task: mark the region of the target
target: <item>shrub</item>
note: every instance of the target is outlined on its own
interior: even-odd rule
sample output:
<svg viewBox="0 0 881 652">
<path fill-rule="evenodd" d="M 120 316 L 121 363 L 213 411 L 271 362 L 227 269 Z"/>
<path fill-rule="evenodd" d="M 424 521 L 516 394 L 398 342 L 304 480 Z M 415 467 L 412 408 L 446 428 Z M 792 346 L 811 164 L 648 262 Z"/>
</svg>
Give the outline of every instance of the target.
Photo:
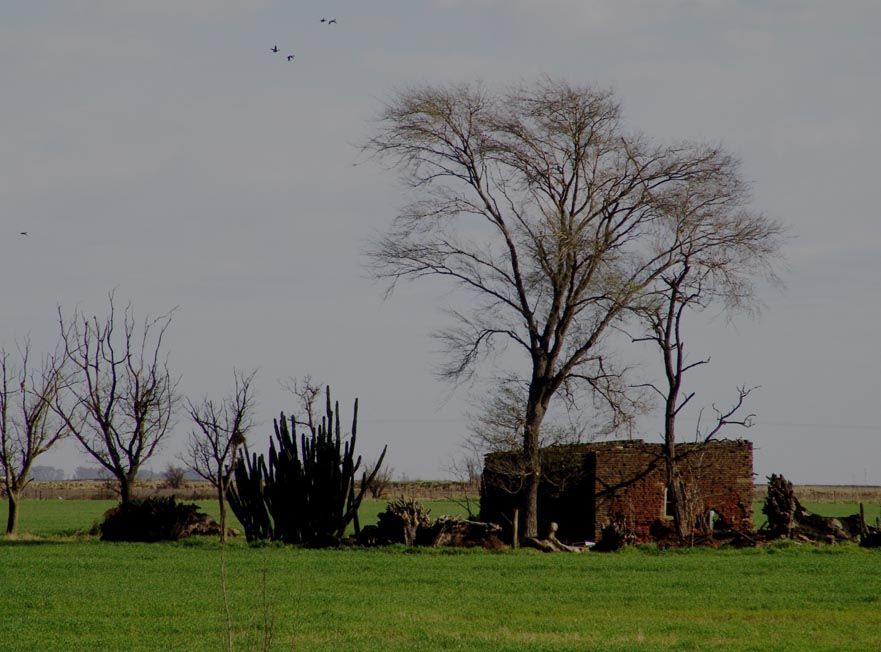
<svg viewBox="0 0 881 652">
<path fill-rule="evenodd" d="M 167 488 L 174 489 L 179 489 L 183 486 L 186 476 L 186 472 L 184 468 L 169 464 L 163 474 L 164 483 Z"/>
<path fill-rule="evenodd" d="M 373 477 L 372 481 L 368 483 L 367 487 L 370 494 L 373 499 L 381 499 L 390 485 L 392 481 L 394 469 L 387 466 L 381 467 L 377 464 L 371 464 L 370 466 L 375 467 L 377 470 Z"/>
<path fill-rule="evenodd" d="M 218 525 L 206 515 L 199 512 L 198 505 L 179 503 L 173 497 L 151 497 L 144 500 L 133 500 L 110 510 L 106 514 L 100 526 L 101 539 L 108 541 L 127 541 L 150 542 L 169 540 L 175 541 L 191 534 L 205 534 Z"/>
</svg>

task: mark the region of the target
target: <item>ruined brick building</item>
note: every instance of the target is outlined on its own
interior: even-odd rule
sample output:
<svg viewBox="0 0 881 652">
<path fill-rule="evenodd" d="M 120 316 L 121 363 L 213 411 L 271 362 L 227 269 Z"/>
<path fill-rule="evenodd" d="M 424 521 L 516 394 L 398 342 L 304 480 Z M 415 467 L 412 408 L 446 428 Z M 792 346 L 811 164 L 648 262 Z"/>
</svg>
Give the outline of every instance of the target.
<svg viewBox="0 0 881 652">
<path fill-rule="evenodd" d="M 551 520 L 559 524 L 558 537 L 566 542 L 597 541 L 603 528 L 614 520 L 624 524 L 637 540 L 649 540 L 670 521 L 662 444 L 648 443 L 641 440 L 628 440 L 549 447 L 542 450 L 542 480 L 539 492 L 539 530 L 542 536 Z M 752 530 L 752 498 L 753 486 L 752 443 L 744 440 L 718 440 L 699 445 L 677 444 L 678 467 L 688 491 L 687 504 L 697 528 L 712 513 L 723 522 L 743 531 Z M 519 456 L 513 453 L 490 453 L 485 459 L 481 498 L 481 520 L 499 523 L 510 532 L 513 513 L 523 502 L 523 475 L 520 471 Z"/>
</svg>

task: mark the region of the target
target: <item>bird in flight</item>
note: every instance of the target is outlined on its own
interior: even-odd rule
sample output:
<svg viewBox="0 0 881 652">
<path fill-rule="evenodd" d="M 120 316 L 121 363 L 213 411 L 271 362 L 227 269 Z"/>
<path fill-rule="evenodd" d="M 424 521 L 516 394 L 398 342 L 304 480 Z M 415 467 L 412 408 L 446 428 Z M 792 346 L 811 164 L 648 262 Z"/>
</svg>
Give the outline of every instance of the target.
<svg viewBox="0 0 881 652">
<path fill-rule="evenodd" d="M 23 236 L 27 236 L 30 234 L 26 231 L 22 231 L 18 234 L 20 235 Z"/>
<path fill-rule="evenodd" d="M 271 51 L 274 53 L 278 53 L 279 51 L 279 47 L 278 49 L 277 45 L 274 45 L 271 49 Z"/>
<path fill-rule="evenodd" d="M 328 25 L 333 24 L 337 24 L 337 19 L 332 19 L 328 21 Z"/>
<path fill-rule="evenodd" d="M 294 60 L 295 56 L 296 55 L 291 54 L 287 56 L 287 59 L 289 62 Z"/>
</svg>

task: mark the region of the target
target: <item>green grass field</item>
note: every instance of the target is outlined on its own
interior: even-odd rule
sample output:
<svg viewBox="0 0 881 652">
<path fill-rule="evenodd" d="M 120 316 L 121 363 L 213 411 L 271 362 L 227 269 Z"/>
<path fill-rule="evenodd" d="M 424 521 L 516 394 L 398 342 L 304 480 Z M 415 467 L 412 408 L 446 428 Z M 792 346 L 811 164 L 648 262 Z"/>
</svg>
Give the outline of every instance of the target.
<svg viewBox="0 0 881 652">
<path fill-rule="evenodd" d="M 116 505 L 117 501 L 109 500 L 24 500 L 20 515 L 20 533 L 41 536 L 67 536 L 88 531 L 92 525 L 99 521 L 106 510 Z M 859 503 L 845 503 L 805 502 L 805 508 L 823 515 L 843 516 L 859 512 Z M 445 514 L 466 516 L 464 505 L 451 500 L 427 500 L 421 502 L 431 510 L 431 516 L 436 517 Z M 378 514 L 385 508 L 386 502 L 378 500 L 365 500 L 359 513 L 362 524 L 375 523 Z M 881 515 L 881 504 L 864 504 L 866 519 L 871 523 Z M 197 501 L 202 510 L 217 518 L 218 512 L 216 501 Z M 761 511 L 761 502 L 755 502 L 753 506 L 755 526 L 760 526 L 765 518 Z M 5 501 L 0 501 L 0 525 L 5 525 L 7 507 Z M 239 525 L 232 516 L 234 528 Z"/>
<path fill-rule="evenodd" d="M 19 532 L 23 535 L 32 535 L 40 537 L 70 536 L 87 533 L 102 517 L 104 512 L 118 504 L 116 500 L 24 500 L 19 515 Z M 444 514 L 466 517 L 466 510 L 462 504 L 452 500 L 428 500 L 422 502 L 430 511 L 430 515 L 434 518 Z M 376 522 L 378 514 L 385 509 L 387 502 L 383 500 L 364 500 L 358 514 L 362 525 Z M 216 500 L 196 501 L 202 510 L 215 518 L 220 517 Z M 0 501 L 0 526 L 5 526 L 7 515 L 7 501 Z M 241 527 L 234 516 L 229 512 L 232 527 Z"/>
<path fill-rule="evenodd" d="M 110 504 L 96 501 L 28 501 L 22 511 L 22 530 L 32 532 L 16 541 L 0 541 L 0 650 L 130 649 L 135 650 L 226 650 L 228 630 L 236 650 L 261 649 L 265 621 L 270 623 L 273 650 L 881 650 L 881 553 L 847 545 L 819 547 L 782 544 L 759 549 L 658 551 L 650 546 L 613 554 L 545 555 L 529 550 L 501 552 L 391 548 L 383 550 L 307 550 L 276 546 L 249 547 L 239 540 L 223 549 L 214 540 L 203 538 L 163 544 L 112 544 L 70 534 L 88 528 Z M 225 620 L 222 567 L 226 569 L 231 626 Z M 383 505 L 368 502 L 361 515 L 366 523 Z M 426 500 L 436 516 L 452 507 Z"/>
</svg>

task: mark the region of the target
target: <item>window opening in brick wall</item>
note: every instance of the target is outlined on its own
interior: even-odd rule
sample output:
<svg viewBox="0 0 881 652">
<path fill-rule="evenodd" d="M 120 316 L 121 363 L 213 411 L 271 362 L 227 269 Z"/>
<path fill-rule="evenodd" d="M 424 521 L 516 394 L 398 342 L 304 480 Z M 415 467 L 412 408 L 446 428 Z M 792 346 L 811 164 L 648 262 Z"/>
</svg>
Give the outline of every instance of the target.
<svg viewBox="0 0 881 652">
<path fill-rule="evenodd" d="M 674 517 L 672 494 L 668 487 L 664 486 L 664 507 L 663 518 L 669 519 L 673 519 Z"/>
</svg>

